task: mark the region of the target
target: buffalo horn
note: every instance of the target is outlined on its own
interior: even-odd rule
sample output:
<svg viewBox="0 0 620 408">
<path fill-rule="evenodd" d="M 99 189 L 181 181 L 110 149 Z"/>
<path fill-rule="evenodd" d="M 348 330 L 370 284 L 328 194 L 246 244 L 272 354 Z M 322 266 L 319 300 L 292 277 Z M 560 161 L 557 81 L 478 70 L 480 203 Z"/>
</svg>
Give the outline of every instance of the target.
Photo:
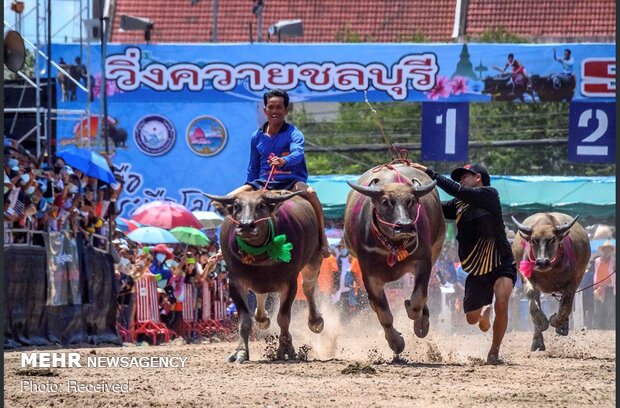
<svg viewBox="0 0 620 408">
<path fill-rule="evenodd" d="M 376 198 L 382 195 L 383 194 L 380 187 L 376 186 L 371 187 L 367 187 L 363 186 L 347 181 L 347 183 L 350 187 L 356 191 L 361 194 L 372 198 Z"/>
<path fill-rule="evenodd" d="M 291 193 L 279 195 L 264 195 L 263 197 L 264 201 L 268 204 L 274 204 L 282 202 L 287 200 L 301 193 L 301 191 L 297 191 Z"/>
<path fill-rule="evenodd" d="M 580 215 L 576 215 L 573 219 L 562 225 L 556 226 L 554 229 L 555 231 L 558 235 L 562 236 L 574 225 L 577 220 L 579 216 Z"/>
<path fill-rule="evenodd" d="M 430 183 L 425 185 L 415 186 L 412 187 L 413 191 L 415 195 L 422 196 L 426 194 L 434 189 L 438 181 L 434 180 Z"/>
<path fill-rule="evenodd" d="M 528 236 L 532 234 L 532 227 L 528 227 L 518 222 L 514 217 L 515 216 L 511 216 L 512 220 L 515 224 L 520 232 Z"/>
<path fill-rule="evenodd" d="M 234 196 L 221 196 L 211 195 L 206 193 L 202 193 L 203 195 L 207 197 L 213 201 L 219 202 L 225 205 L 228 205 L 233 203 L 236 197 Z"/>
</svg>

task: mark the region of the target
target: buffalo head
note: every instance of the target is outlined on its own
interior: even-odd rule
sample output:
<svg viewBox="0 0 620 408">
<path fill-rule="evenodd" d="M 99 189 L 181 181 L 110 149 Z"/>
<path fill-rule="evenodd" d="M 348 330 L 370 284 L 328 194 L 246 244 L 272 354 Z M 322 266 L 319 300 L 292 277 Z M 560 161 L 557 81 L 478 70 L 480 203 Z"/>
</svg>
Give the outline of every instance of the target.
<svg viewBox="0 0 620 408">
<path fill-rule="evenodd" d="M 547 270 L 551 268 L 552 261 L 556 258 L 560 244 L 565 237 L 569 234 L 571 228 L 575 223 L 579 217 L 578 215 L 564 224 L 560 224 L 555 218 L 550 216 L 541 219 L 531 226 L 527 226 L 518 222 L 513 216 L 512 219 L 518 229 L 520 236 L 528 242 L 530 246 L 530 258 L 534 258 L 536 267 L 540 270 Z"/>
<path fill-rule="evenodd" d="M 384 185 L 374 185 L 379 179 L 374 179 L 369 186 L 362 186 L 348 182 L 349 186 L 359 193 L 370 198 L 376 213 L 377 219 L 377 227 L 388 237 L 396 239 L 406 239 L 416 236 L 417 231 L 415 223 L 420 212 L 421 208 L 420 198 L 429 193 L 435 188 L 437 182 L 434 181 L 426 185 L 421 185 L 419 181 L 414 178 L 413 185 L 398 183 L 391 183 Z"/>
<path fill-rule="evenodd" d="M 204 193 L 205 196 L 212 200 L 214 207 L 221 215 L 230 217 L 236 225 L 235 232 L 239 237 L 246 241 L 251 245 L 262 245 L 268 239 L 269 229 L 267 221 L 269 220 L 275 210 L 285 201 L 301 193 L 302 192 L 284 193 L 280 194 L 272 192 L 254 191 L 242 192 L 234 196 L 217 196 Z"/>
</svg>

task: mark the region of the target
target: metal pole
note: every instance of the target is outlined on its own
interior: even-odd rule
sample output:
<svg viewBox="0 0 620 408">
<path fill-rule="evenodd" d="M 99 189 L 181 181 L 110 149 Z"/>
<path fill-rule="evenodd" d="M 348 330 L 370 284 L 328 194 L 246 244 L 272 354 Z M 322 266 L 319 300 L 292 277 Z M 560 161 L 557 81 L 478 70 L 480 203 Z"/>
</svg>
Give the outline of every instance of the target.
<svg viewBox="0 0 620 408">
<path fill-rule="evenodd" d="M 52 132 L 52 76 L 51 68 L 52 68 L 51 62 L 52 58 L 52 23 L 51 4 L 51 0 L 48 0 L 47 5 L 47 35 L 48 47 L 47 72 L 47 125 L 46 140 L 47 162 L 51 167 L 52 149 L 52 140 L 51 136 Z"/>
<path fill-rule="evenodd" d="M 34 56 L 35 57 L 34 72 L 36 85 L 35 92 L 36 116 L 36 152 L 38 158 L 41 154 L 41 125 L 40 94 L 41 90 L 40 85 L 40 76 L 39 57 L 39 53 L 35 51 Z M 39 18 L 39 6 L 40 8 L 39 0 L 37 0 L 36 5 L 35 17 L 36 25 L 36 45 L 37 51 L 40 47 Z"/>
<path fill-rule="evenodd" d="M 260 42 L 258 43 L 263 42 L 262 29 L 262 12 L 258 14 L 257 20 L 258 18 L 258 25 L 257 30 L 258 28 L 258 34 L 257 36 L 258 40 L 256 41 Z"/>
<path fill-rule="evenodd" d="M 80 60 L 83 61 L 83 57 L 82 53 L 83 45 L 82 20 L 81 15 L 82 17 L 82 12 L 83 8 L 82 4 L 82 0 L 79 0 L 79 10 L 80 8 L 79 17 L 79 28 L 80 48 Z"/>
<path fill-rule="evenodd" d="M 212 42 L 215 43 L 219 40 L 217 40 L 218 34 L 218 0 L 213 0 L 213 25 L 212 38 Z"/>
<path fill-rule="evenodd" d="M 100 96 L 102 103 L 103 112 L 102 127 L 101 127 L 104 139 L 106 153 L 109 153 L 108 133 L 107 118 L 107 102 L 106 81 L 105 62 L 106 58 L 107 22 L 108 18 L 104 16 L 104 1 L 100 1 L 101 25 L 100 35 L 101 43 L 101 75 Z"/>
</svg>

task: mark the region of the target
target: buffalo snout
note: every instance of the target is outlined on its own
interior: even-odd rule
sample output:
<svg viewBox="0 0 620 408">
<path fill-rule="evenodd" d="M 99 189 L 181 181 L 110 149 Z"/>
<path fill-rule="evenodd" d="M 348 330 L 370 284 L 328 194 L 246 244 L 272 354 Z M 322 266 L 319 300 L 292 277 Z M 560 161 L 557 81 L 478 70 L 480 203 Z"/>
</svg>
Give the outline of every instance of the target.
<svg viewBox="0 0 620 408">
<path fill-rule="evenodd" d="M 238 227 L 241 231 L 248 232 L 256 229 L 256 223 L 252 220 L 244 219 L 239 221 Z"/>
<path fill-rule="evenodd" d="M 414 226 L 413 222 L 409 221 L 410 222 L 400 222 L 395 224 L 394 228 L 394 232 L 397 233 L 406 234 L 410 234 L 414 232 Z"/>
</svg>

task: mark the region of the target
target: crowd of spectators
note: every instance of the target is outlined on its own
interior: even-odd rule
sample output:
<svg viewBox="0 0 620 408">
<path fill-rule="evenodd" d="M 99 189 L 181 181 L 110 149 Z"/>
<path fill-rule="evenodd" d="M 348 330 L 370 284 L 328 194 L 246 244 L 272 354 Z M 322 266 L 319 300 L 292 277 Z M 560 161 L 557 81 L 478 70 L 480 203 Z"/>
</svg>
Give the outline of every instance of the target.
<svg viewBox="0 0 620 408">
<path fill-rule="evenodd" d="M 80 170 L 70 167 L 62 158 L 53 158 L 51 167 L 46 161 L 44 155 L 36 158 L 13 139 L 5 138 L 4 145 L 4 244 L 19 244 L 44 245 L 43 235 L 31 232 L 67 231 L 75 237 L 81 236 L 90 244 L 104 248 L 105 239 L 90 239 L 95 235 L 108 236 L 108 220 L 114 220 L 116 213 L 115 203 L 122 190 L 122 178 L 117 175 L 115 183 L 109 184 L 83 174 Z M 112 162 L 108 159 L 111 168 L 113 168 Z"/>
<path fill-rule="evenodd" d="M 118 294 L 119 314 L 119 324 L 125 328 L 130 326 L 135 310 L 135 282 L 148 276 L 157 281 L 158 303 L 160 319 L 169 329 L 181 333 L 183 304 L 187 296 L 186 290 L 194 290 L 195 297 L 193 295 L 196 320 L 200 320 L 202 316 L 202 301 L 204 282 L 208 283 L 209 290 L 213 290 L 216 280 L 222 284 L 225 298 L 227 300 L 228 286 L 228 276 L 225 262 L 222 259 L 217 242 L 213 242 L 208 246 L 200 247 L 188 246 L 184 244 L 144 246 L 119 238 L 113 241 L 118 252 L 114 254 L 116 263 L 116 274 L 121 286 Z"/>
</svg>

